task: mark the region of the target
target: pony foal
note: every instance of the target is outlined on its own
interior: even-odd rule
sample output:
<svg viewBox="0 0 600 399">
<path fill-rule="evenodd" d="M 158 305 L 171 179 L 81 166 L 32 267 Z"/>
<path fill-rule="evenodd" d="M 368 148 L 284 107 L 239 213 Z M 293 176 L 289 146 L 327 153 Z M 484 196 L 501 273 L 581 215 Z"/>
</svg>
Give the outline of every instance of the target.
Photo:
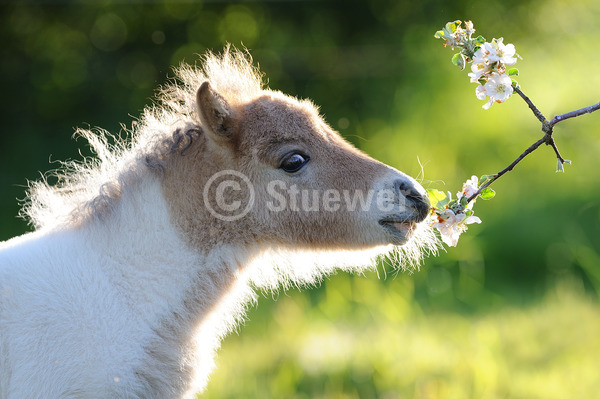
<svg viewBox="0 0 600 399">
<path fill-rule="evenodd" d="M 162 89 L 158 105 L 147 109 L 133 127 L 130 142 L 109 145 L 105 133 L 81 131 L 98 155 L 98 160 L 66 165 L 57 185 L 51 186 L 43 181 L 32 184 L 24 213 L 35 227 L 35 231 L 0 244 L 0 399 L 52 398 L 188 398 L 205 387 L 220 340 L 239 321 L 256 288 L 309 284 L 338 269 L 355 270 L 373 266 L 377 256 L 399 247 L 395 254 L 408 263 L 419 262 L 424 251 L 435 250 L 435 239 L 423 222 L 430 209 L 422 187 L 410 177 L 365 155 L 346 142 L 326 124 L 310 101 L 301 101 L 263 87 L 261 76 L 246 54 L 227 48 L 222 55 L 207 54 L 201 69 L 183 66 L 178 71 L 179 81 Z"/>
</svg>

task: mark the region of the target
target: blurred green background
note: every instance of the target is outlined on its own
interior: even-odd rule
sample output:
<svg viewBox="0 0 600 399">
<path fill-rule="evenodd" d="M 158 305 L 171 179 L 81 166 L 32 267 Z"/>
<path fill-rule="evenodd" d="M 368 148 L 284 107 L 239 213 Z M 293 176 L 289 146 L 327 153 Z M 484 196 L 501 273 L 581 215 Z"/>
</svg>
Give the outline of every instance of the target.
<svg viewBox="0 0 600 399">
<path fill-rule="evenodd" d="M 517 63 L 521 87 L 548 117 L 595 103 L 600 99 L 599 49 L 600 5 L 596 0 L 436 1 L 373 0 L 365 1 L 96 1 L 83 2 L 4 2 L 0 6 L 0 75 L 2 79 L 0 153 L 0 240 L 29 231 L 25 222 L 16 218 L 27 181 L 58 166 L 53 161 L 79 158 L 90 153 L 84 142 L 70 139 L 75 127 L 102 127 L 116 134 L 150 103 L 156 87 L 173 75 L 171 67 L 184 60 L 193 64 L 207 48 L 218 52 L 226 42 L 246 46 L 267 76 L 270 87 L 292 95 L 314 99 L 333 128 L 372 156 L 422 180 L 424 185 L 455 193 L 469 176 L 498 172 L 540 136 L 540 125 L 518 96 L 484 111 L 467 76 L 449 62 L 453 53 L 432 35 L 449 20 L 472 19 L 478 32 L 488 39 L 503 36 L 523 58 Z M 564 122 L 555 129 L 556 140 L 565 157 L 573 161 L 564 174 L 556 174 L 553 150 L 542 147 L 495 184 L 496 199 L 478 202 L 474 210 L 484 223 L 471 227 L 455 247 L 426 260 L 418 273 L 400 273 L 389 263 L 364 276 L 337 274 L 314 289 L 265 294 L 239 331 L 225 339 L 205 398 L 596 398 L 600 389 L 600 174 L 600 112 Z"/>
</svg>

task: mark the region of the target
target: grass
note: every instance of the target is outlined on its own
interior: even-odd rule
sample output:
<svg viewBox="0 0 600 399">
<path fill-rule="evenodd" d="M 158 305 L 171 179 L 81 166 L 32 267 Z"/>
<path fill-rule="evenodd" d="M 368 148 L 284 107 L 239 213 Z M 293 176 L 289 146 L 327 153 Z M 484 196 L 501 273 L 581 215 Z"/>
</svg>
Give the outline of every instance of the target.
<svg viewBox="0 0 600 399">
<path fill-rule="evenodd" d="M 217 359 L 218 368 L 201 398 L 324 398 L 333 399 L 368 398 L 408 398 L 412 399 L 463 398 L 492 399 L 498 398 L 533 399 L 595 398 L 600 389 L 600 304 L 571 288 L 559 287 L 548 292 L 543 300 L 525 307 L 504 306 L 489 312 L 462 314 L 450 310 L 430 312 L 420 310 L 419 305 L 394 289 L 384 289 L 379 296 L 369 292 L 381 283 L 364 278 L 346 279 L 339 277 L 332 290 L 328 285 L 320 297 L 293 292 L 269 304 L 270 298 L 261 302 L 272 314 L 254 310 L 256 320 L 249 321 L 238 336 L 234 335 L 226 339 Z M 364 293 L 371 303 L 356 301 Z"/>
</svg>

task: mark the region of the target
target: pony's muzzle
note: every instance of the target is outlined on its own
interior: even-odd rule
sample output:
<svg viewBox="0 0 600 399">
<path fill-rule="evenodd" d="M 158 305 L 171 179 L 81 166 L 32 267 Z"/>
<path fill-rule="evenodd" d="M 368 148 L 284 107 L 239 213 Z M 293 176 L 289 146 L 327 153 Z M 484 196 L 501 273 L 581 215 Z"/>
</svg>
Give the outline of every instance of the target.
<svg viewBox="0 0 600 399">
<path fill-rule="evenodd" d="M 415 182 L 413 182 L 407 179 L 398 179 L 394 181 L 394 188 L 398 197 L 406 199 L 406 205 L 414 210 L 415 215 L 414 220 L 416 222 L 421 222 L 428 216 L 430 209 L 430 203 L 423 188 Z"/>
</svg>

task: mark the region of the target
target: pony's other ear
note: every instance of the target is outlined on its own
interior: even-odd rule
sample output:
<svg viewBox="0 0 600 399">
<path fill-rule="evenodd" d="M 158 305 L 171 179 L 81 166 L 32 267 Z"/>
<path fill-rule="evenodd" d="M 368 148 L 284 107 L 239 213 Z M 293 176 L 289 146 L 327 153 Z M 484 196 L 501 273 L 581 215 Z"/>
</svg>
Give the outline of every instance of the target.
<svg viewBox="0 0 600 399">
<path fill-rule="evenodd" d="M 212 139 L 218 143 L 224 142 L 232 138 L 234 130 L 233 125 L 232 109 L 225 99 L 210 87 L 209 81 L 204 81 L 197 92 L 197 105 L 199 114 L 203 129 Z"/>
</svg>

